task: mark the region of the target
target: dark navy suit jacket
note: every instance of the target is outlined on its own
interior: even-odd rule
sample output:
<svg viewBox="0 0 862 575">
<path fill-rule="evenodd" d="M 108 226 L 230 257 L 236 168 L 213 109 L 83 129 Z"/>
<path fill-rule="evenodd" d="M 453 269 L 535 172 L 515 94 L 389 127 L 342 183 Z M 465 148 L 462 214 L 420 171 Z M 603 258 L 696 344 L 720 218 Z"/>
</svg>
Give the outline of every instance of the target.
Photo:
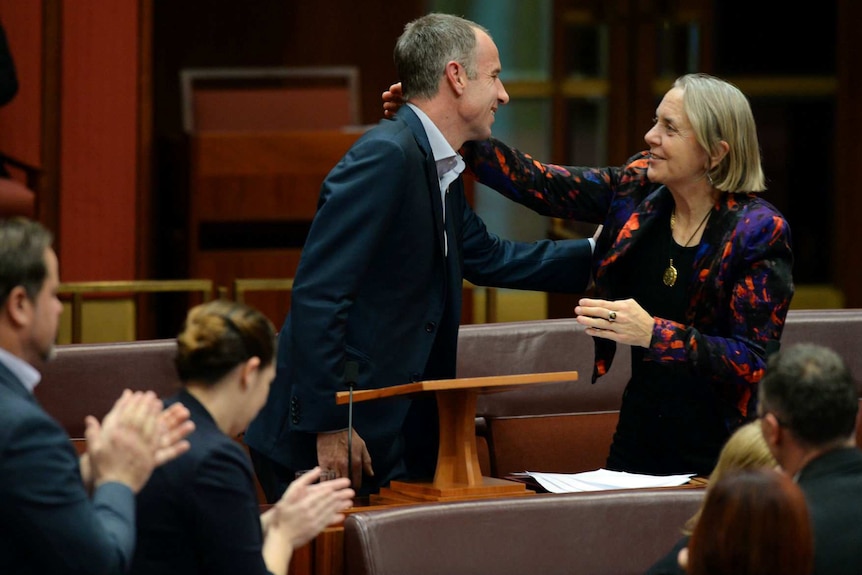
<svg viewBox="0 0 862 575">
<path fill-rule="evenodd" d="M 134 495 L 128 487 L 117 483 L 106 483 L 97 488 L 91 501 L 82 483 L 77 455 L 62 427 L 41 408 L 34 397 L 4 365 L 0 364 L 0 573 L 12 575 L 115 574 L 124 573 L 131 562 L 135 541 L 134 514 Z"/>
<path fill-rule="evenodd" d="M 189 409 L 195 429 L 188 439 L 191 446 L 189 452 L 155 470 L 148 483 L 138 495 L 138 543 L 130 575 L 164 575 L 225 574 L 262 575 L 268 573 L 262 555 L 262 538 L 259 509 L 250 461 L 242 446 L 221 431 L 205 407 L 183 390 L 176 397 L 166 400 L 166 407 L 178 401 Z"/>
<path fill-rule="evenodd" d="M 424 127 L 415 112 L 405 105 L 394 120 L 385 120 L 361 137 L 328 175 L 322 187 L 318 206 L 295 278 L 290 311 L 279 337 L 277 372 L 267 404 L 246 433 L 246 443 L 257 451 L 291 469 L 307 469 L 316 464 L 316 433 L 348 428 L 347 407 L 335 405 L 335 393 L 345 390 L 345 361 L 358 364 L 357 389 L 385 388 L 414 381 L 454 377 L 463 279 L 481 285 L 559 292 L 582 292 L 588 284 L 591 250 L 587 240 L 525 243 L 506 241 L 489 232 L 466 200 L 460 178 L 451 185 L 445 202 L 449 257 L 444 256 L 443 208 L 435 163 Z M 354 427 L 368 444 L 375 472 L 374 482 L 364 481 L 363 490 L 374 490 L 394 479 L 432 475 L 436 458 L 436 414 L 432 398 L 423 400 L 392 398 L 355 404 Z"/>
<path fill-rule="evenodd" d="M 806 497 L 813 527 L 815 543 L 815 575 L 862 575 L 862 451 L 855 447 L 830 451 L 809 462 L 800 473 L 797 481 Z"/>
</svg>

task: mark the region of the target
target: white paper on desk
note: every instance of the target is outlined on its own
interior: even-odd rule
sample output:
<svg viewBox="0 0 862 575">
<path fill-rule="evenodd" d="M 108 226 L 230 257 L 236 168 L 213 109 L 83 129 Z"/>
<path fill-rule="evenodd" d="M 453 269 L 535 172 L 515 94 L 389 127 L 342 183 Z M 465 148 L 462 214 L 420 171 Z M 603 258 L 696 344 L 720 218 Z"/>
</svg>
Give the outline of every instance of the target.
<svg viewBox="0 0 862 575">
<path fill-rule="evenodd" d="M 679 486 L 688 482 L 695 474 L 688 474 L 661 476 L 648 475 L 599 469 L 594 471 L 571 474 L 531 472 L 526 472 L 551 493 L 565 493 L 587 491 L 595 491 L 617 489 L 667 487 Z"/>
</svg>

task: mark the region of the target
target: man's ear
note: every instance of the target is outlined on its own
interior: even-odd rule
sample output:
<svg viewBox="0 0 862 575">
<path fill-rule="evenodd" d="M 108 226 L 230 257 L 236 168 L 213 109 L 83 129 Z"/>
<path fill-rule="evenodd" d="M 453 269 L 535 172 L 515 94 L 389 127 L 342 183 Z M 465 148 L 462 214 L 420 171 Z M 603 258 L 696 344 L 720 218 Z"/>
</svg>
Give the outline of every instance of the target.
<svg viewBox="0 0 862 575">
<path fill-rule="evenodd" d="M 773 447 L 781 444 L 783 437 L 783 430 L 775 415 L 771 413 L 766 413 L 761 419 L 761 428 L 763 436 L 768 446 Z"/>
<path fill-rule="evenodd" d="M 29 324 L 32 318 L 33 306 L 33 302 L 28 296 L 26 291 L 23 286 L 16 286 L 10 292 L 5 304 L 5 310 L 14 326 L 24 326 Z"/>
<path fill-rule="evenodd" d="M 467 80 L 465 68 L 455 61 L 451 61 L 446 64 L 445 73 L 447 83 L 456 95 L 461 95 L 466 87 L 466 80 Z"/>
</svg>

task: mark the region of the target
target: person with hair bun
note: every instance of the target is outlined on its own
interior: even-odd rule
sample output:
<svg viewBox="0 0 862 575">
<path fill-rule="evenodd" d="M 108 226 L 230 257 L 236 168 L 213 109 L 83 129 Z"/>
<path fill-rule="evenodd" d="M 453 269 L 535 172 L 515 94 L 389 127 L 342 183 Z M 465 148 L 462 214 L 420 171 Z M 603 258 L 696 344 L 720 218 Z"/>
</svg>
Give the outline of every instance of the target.
<svg viewBox="0 0 862 575">
<path fill-rule="evenodd" d="M 220 299 L 191 308 L 177 342 L 176 368 L 185 388 L 165 404 L 181 403 L 189 409 L 196 428 L 189 440 L 191 447 L 186 455 L 160 468 L 138 497 L 138 544 L 131 572 L 136 575 L 158 575 L 203 573 L 286 574 L 293 550 L 314 538 L 324 527 L 343 519 L 342 511 L 350 506 L 354 495 L 347 478 L 315 483 L 320 477 L 319 467 L 297 478 L 273 507 L 260 515 L 251 464 L 241 445 L 235 440 L 265 403 L 274 374 L 275 331 L 270 321 L 256 309 Z"/>
</svg>

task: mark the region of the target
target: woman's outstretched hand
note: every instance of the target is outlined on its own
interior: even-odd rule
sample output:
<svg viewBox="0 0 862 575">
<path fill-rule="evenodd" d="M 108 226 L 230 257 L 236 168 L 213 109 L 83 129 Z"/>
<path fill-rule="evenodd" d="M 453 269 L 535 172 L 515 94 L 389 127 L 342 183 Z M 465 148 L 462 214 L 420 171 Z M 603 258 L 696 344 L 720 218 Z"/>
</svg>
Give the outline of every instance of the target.
<svg viewBox="0 0 862 575">
<path fill-rule="evenodd" d="M 404 104 L 402 91 L 400 82 L 394 84 L 386 91 L 382 93 L 384 117 L 388 118 L 392 118 L 400 107 Z"/>
</svg>

